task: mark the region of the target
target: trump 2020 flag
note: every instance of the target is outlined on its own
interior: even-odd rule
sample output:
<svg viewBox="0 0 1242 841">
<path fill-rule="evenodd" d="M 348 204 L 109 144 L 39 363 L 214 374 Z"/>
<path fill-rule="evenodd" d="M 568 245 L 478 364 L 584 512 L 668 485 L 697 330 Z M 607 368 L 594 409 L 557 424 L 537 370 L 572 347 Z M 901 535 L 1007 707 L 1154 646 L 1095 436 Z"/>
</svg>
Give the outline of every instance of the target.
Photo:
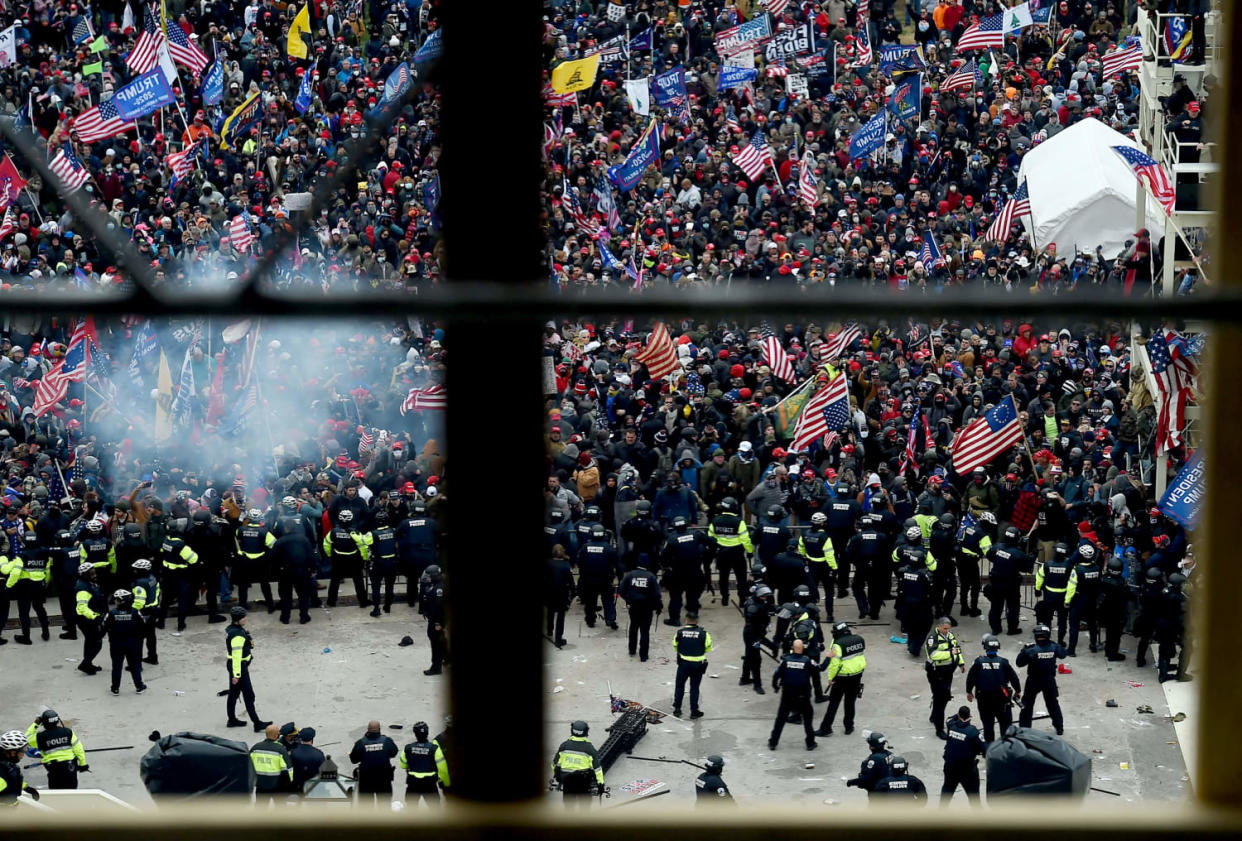
<svg viewBox="0 0 1242 841">
<path fill-rule="evenodd" d="M 883 146 L 886 126 L 887 111 L 882 111 L 866 123 L 850 138 L 850 160 L 858 160 L 867 156 L 876 150 Z"/>
<path fill-rule="evenodd" d="M 659 160 L 660 153 L 658 137 L 659 133 L 656 121 L 653 118 L 622 164 L 613 166 L 608 169 L 609 180 L 623 192 L 627 192 L 636 186 L 647 167 Z"/>
<path fill-rule="evenodd" d="M 921 108 L 922 74 L 917 74 L 896 84 L 886 107 L 901 121 L 919 116 Z"/>
<path fill-rule="evenodd" d="M 685 74 L 684 67 L 680 65 L 654 77 L 655 99 L 657 104 L 669 112 L 683 118 L 688 117 L 688 96 L 685 81 Z"/>
<path fill-rule="evenodd" d="M 726 64 L 721 67 L 718 83 L 718 91 L 724 91 L 739 87 L 755 80 L 758 74 L 757 70 L 753 68 L 748 68 Z"/>
<path fill-rule="evenodd" d="M 222 57 L 218 55 L 207 68 L 204 74 L 201 89 L 202 102 L 206 106 L 215 106 L 220 104 L 223 98 L 224 88 L 224 73 Z"/>
<path fill-rule="evenodd" d="M 312 68 L 307 68 L 303 75 L 301 83 L 293 105 L 300 115 L 304 115 L 312 103 L 313 99 L 313 77 Z"/>
</svg>

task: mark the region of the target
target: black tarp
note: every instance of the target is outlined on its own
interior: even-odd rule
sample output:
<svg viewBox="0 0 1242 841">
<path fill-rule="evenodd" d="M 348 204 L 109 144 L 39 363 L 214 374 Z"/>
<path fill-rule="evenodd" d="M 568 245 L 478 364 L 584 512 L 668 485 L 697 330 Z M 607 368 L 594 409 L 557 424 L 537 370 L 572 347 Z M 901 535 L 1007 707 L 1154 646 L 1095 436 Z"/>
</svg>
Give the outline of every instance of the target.
<svg viewBox="0 0 1242 841">
<path fill-rule="evenodd" d="M 193 797 L 202 795 L 247 794 L 254 789 L 255 777 L 249 754 L 249 748 L 245 743 L 207 734 L 183 732 L 161 738 L 141 760 L 140 775 L 150 795 Z"/>
<path fill-rule="evenodd" d="M 1084 797 L 1091 783 L 1091 760 L 1067 743 L 1063 738 L 1047 732 L 1013 726 L 1004 736 L 989 747 L 986 754 L 987 768 L 987 793 L 989 798 L 1017 794 L 1049 794 L 1078 797 Z"/>
</svg>

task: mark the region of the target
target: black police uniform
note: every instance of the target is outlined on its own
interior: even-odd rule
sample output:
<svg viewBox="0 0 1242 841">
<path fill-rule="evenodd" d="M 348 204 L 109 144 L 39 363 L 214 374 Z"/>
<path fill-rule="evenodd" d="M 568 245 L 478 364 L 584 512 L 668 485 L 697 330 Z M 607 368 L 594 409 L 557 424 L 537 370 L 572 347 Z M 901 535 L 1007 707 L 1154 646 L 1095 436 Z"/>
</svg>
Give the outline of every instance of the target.
<svg viewBox="0 0 1242 841">
<path fill-rule="evenodd" d="M 445 627 L 445 612 L 444 607 L 445 595 L 442 581 L 434 579 L 425 573 L 419 583 L 420 601 L 427 623 L 426 633 L 428 638 L 432 660 L 430 668 L 423 673 L 432 675 L 441 673 L 447 650 Z"/>
<path fill-rule="evenodd" d="M 1067 599 L 1069 606 L 1069 631 L 1068 654 L 1075 657 L 1081 624 L 1086 622 L 1089 638 L 1089 650 L 1093 653 L 1098 650 L 1099 626 L 1099 613 L 1098 608 L 1100 596 L 1101 574 L 1097 558 L 1087 560 L 1079 557 L 1071 573 L 1071 585 L 1067 593 Z"/>
<path fill-rule="evenodd" d="M 918 656 L 933 620 L 930 601 L 931 578 L 924 564 L 918 547 L 906 547 L 905 552 L 912 560 L 898 568 L 897 576 L 896 614 L 907 637 L 907 651 L 912 656 Z"/>
<path fill-rule="evenodd" d="M 350 761 L 358 766 L 358 792 L 360 796 L 372 795 L 373 801 L 378 800 L 378 794 L 391 794 L 394 769 L 392 761 L 400 753 L 396 743 L 389 737 L 379 732 L 373 733 L 369 732 L 355 742 L 349 756 Z"/>
<path fill-rule="evenodd" d="M 874 790 L 875 785 L 891 775 L 889 764 L 893 755 L 890 750 L 882 748 L 873 752 L 861 763 L 860 770 L 857 776 L 846 781 L 847 787 L 858 787 L 868 792 L 869 797 Z"/>
<path fill-rule="evenodd" d="M 766 635 L 773 613 L 771 603 L 752 594 L 743 605 L 743 642 L 744 646 L 742 672 L 738 685 L 752 685 L 758 694 L 765 694 L 760 672 L 762 657 L 760 646 L 766 644 L 775 648 Z"/>
<path fill-rule="evenodd" d="M 784 641 L 784 648 L 786 652 L 792 651 L 793 642 L 800 639 L 804 644 L 804 653 L 817 668 L 811 672 L 811 680 L 815 693 L 815 702 L 821 703 L 827 700 L 822 691 L 822 680 L 818 664 L 824 652 L 825 639 L 817 607 L 809 604 L 795 611 Z"/>
<path fill-rule="evenodd" d="M 268 613 L 274 612 L 276 604 L 273 598 L 270 580 L 271 575 L 269 549 L 275 542 L 275 538 L 263 523 L 243 522 L 235 533 L 237 560 L 234 565 L 232 578 L 237 587 L 239 604 L 243 607 L 249 608 L 248 596 L 250 586 L 258 584 L 268 607 Z"/>
<path fill-rule="evenodd" d="M 623 566 L 627 571 L 636 568 L 640 555 L 646 555 L 652 559 L 656 558 L 664 537 L 660 527 L 651 518 L 639 514 L 624 522 L 620 529 L 620 536 L 628 547 L 623 558 Z"/>
<path fill-rule="evenodd" d="M 77 627 L 74 621 L 76 585 L 80 560 L 68 545 L 58 545 L 46 550 L 59 601 L 64 627 L 59 637 L 63 639 L 77 639 Z"/>
<path fill-rule="evenodd" d="M 829 503 L 824 510 L 828 520 L 826 526 L 833 546 L 838 566 L 836 576 L 838 598 L 846 598 L 847 588 L 850 584 L 851 559 L 845 550 L 854 536 L 854 526 L 859 513 L 859 505 L 853 499 L 839 498 Z M 857 580 L 857 570 L 854 578 Z"/>
<path fill-rule="evenodd" d="M 719 578 L 718 583 L 723 606 L 728 604 L 729 584 L 729 577 L 732 572 L 739 592 L 739 600 L 743 594 L 744 584 L 746 579 L 747 555 L 753 548 L 746 524 L 738 514 L 730 512 L 722 512 L 711 520 L 708 536 L 715 540 L 715 557 Z"/>
<path fill-rule="evenodd" d="M 991 544 L 991 539 L 982 526 L 971 524 L 964 528 L 958 541 L 957 560 L 960 583 L 961 616 L 977 616 L 979 595 L 981 587 L 980 561 Z"/>
<path fill-rule="evenodd" d="M 793 545 L 788 547 L 785 551 L 778 553 L 767 566 L 766 575 L 776 595 L 776 600 L 780 605 L 794 601 L 794 590 L 799 586 L 812 586 L 812 581 L 807 560 L 797 552 L 796 540 Z"/>
<path fill-rule="evenodd" d="M 858 609 L 860 619 L 867 615 L 878 620 L 878 611 L 888 593 L 888 581 L 878 582 L 874 570 L 887 551 L 887 539 L 874 525 L 867 523 L 846 544 L 843 556 L 845 560 L 839 562 L 843 568 L 847 565 L 852 566 L 854 573 L 852 590 Z"/>
<path fill-rule="evenodd" d="M 78 668 L 82 671 L 98 671 L 98 667 L 94 666 L 94 659 L 102 651 L 103 639 L 103 624 L 107 603 L 99 587 L 87 578 L 78 577 L 75 592 L 76 604 L 75 609 L 78 628 L 83 637 L 83 659 Z"/>
<path fill-rule="evenodd" d="M 138 607 L 144 619 L 144 638 L 147 654 L 143 661 L 154 665 L 158 664 L 157 638 L 156 629 L 163 597 L 162 589 L 159 581 L 153 573 L 147 572 L 135 579 L 130 589 L 135 593 L 135 606 Z"/>
<path fill-rule="evenodd" d="M 370 548 L 370 576 L 372 616 L 379 616 L 381 609 L 381 586 L 383 589 L 382 612 L 390 612 L 394 599 L 394 587 L 399 564 L 399 555 L 395 528 L 386 524 L 374 529 L 371 533 L 372 542 Z"/>
<path fill-rule="evenodd" d="M 358 606 L 362 608 L 369 606 L 364 578 L 364 544 L 354 538 L 362 539 L 362 533 L 356 529 L 336 525 L 330 530 L 323 543 L 324 552 L 328 555 L 331 563 L 331 573 L 328 592 L 327 606 L 331 608 L 337 604 L 339 590 L 343 579 L 352 579 Z"/>
<path fill-rule="evenodd" d="M 406 771 L 406 806 L 411 807 L 426 799 L 429 805 L 438 806 L 442 802 L 438 786 L 440 779 L 440 766 L 443 761 L 443 753 L 438 745 L 429 740 L 418 740 L 406 745 L 402 753 L 402 766 Z"/>
<path fill-rule="evenodd" d="M 862 680 L 866 666 L 865 651 L 866 647 L 865 640 L 856 634 L 851 633 L 836 637 L 829 650 L 830 656 L 820 664 L 820 670 L 828 672 L 830 685 L 828 695 L 828 705 L 817 735 L 830 734 L 839 707 L 844 701 L 843 722 L 846 734 L 854 731 L 856 701 L 862 692 Z"/>
<path fill-rule="evenodd" d="M 594 627 L 600 599 L 602 599 L 604 620 L 609 627 L 616 628 L 616 608 L 614 596 L 614 579 L 621 570 L 620 562 L 617 554 L 606 538 L 588 541 L 580 547 L 577 562 L 580 574 L 578 583 L 580 597 L 584 606 L 586 625 Z"/>
<path fill-rule="evenodd" d="M 680 717 L 682 704 L 686 683 L 689 682 L 689 698 L 692 715 L 699 712 L 700 683 L 707 667 L 706 655 L 712 650 L 712 638 L 707 630 L 697 625 L 686 625 L 679 629 L 675 635 L 673 644 L 677 655 L 677 666 L 674 695 L 674 715 Z"/>
<path fill-rule="evenodd" d="M 705 562 L 710 556 L 711 543 L 702 532 L 674 531 L 669 534 L 660 558 L 661 565 L 665 570 L 664 585 L 669 594 L 668 606 L 669 614 L 664 624 L 680 625 L 683 600 L 688 611 L 697 613 L 700 609 L 700 599 L 707 583 L 707 576 L 704 571 Z"/>
<path fill-rule="evenodd" d="M 407 598 L 411 606 L 416 605 L 417 589 L 411 584 L 418 581 L 426 567 L 437 563 L 439 538 L 439 526 L 437 521 L 425 513 L 413 512 L 409 517 L 405 518 L 397 525 L 396 534 L 400 559 L 407 582 Z M 572 548 L 566 545 L 567 550 Z"/>
<path fill-rule="evenodd" d="M 626 602 L 629 612 L 628 642 L 630 655 L 639 654 L 641 661 L 646 662 L 649 655 L 650 627 L 654 616 L 662 612 L 663 606 L 659 582 L 656 576 L 649 570 L 639 567 L 624 574 L 618 590 L 619 596 Z M 638 563 L 645 563 L 645 556 L 639 556 Z"/>
<path fill-rule="evenodd" d="M 1002 736 L 1012 723 L 1011 700 L 1020 697 L 1021 684 L 1018 675 L 1008 660 L 994 651 L 989 651 L 984 655 L 978 656 L 966 674 L 966 693 L 974 695 L 984 728 L 985 740 L 991 743 L 995 737 L 994 725 L 999 724 L 999 731 Z"/>
<path fill-rule="evenodd" d="M 1120 571 L 1114 572 L 1110 571 L 1102 577 L 1100 584 L 1100 600 L 1099 612 L 1104 635 L 1104 648 L 1107 658 L 1112 661 L 1125 660 L 1125 655 L 1120 653 L 1120 642 L 1131 598 L 1130 586 Z"/>
<path fill-rule="evenodd" d="M 1057 660 L 1067 657 L 1067 651 L 1063 646 L 1050 640 L 1042 640 L 1027 646 L 1019 653 L 1015 663 L 1019 667 L 1028 667 L 1027 678 L 1023 691 L 1019 724 L 1023 727 L 1031 727 L 1036 697 L 1042 694 L 1056 732 L 1061 735 L 1065 726 L 1061 708 L 1059 704 L 1056 678 Z"/>
<path fill-rule="evenodd" d="M 1027 562 L 1027 555 L 1016 547 L 1005 543 L 1001 543 L 988 550 L 987 557 L 991 564 L 990 579 L 984 593 L 992 603 L 987 616 L 992 634 L 1001 634 L 1001 614 L 1004 609 L 1009 635 L 1020 633 L 1020 590 L 1022 569 Z"/>
<path fill-rule="evenodd" d="M 801 716 L 807 749 L 813 749 L 816 745 L 813 721 L 813 712 L 810 699 L 812 674 L 818 674 L 818 669 L 809 657 L 804 654 L 789 653 L 784 655 L 773 676 L 773 689 L 781 692 L 779 707 L 769 739 L 769 747 L 775 751 L 787 719 L 791 713 Z"/>
<path fill-rule="evenodd" d="M 309 610 L 314 589 L 313 571 L 316 565 L 316 554 L 314 545 L 307 537 L 301 523 L 306 521 L 304 517 L 290 515 L 279 521 L 282 526 L 268 557 L 277 577 L 280 606 L 280 622 L 289 624 L 292 608 L 292 597 L 296 590 L 300 622 L 304 624 L 311 621 Z"/>
<path fill-rule="evenodd" d="M 955 671 L 964 665 L 959 644 L 952 631 L 943 634 L 937 629 L 933 629 L 925 640 L 924 648 L 926 653 L 925 670 L 931 694 L 931 713 L 928 719 L 936 729 L 937 734 L 943 736 L 943 724 L 946 705 L 952 696 L 952 682 Z"/>
<path fill-rule="evenodd" d="M 158 554 L 158 559 L 163 570 L 162 576 L 165 583 L 163 602 L 160 613 L 160 623 L 167 619 L 170 608 L 171 600 L 175 596 L 177 604 L 177 629 L 181 632 L 186 626 L 186 618 L 197 597 L 198 583 L 193 566 L 201 561 L 192 548 L 177 534 L 166 534 Z"/>
<path fill-rule="evenodd" d="M 318 776 L 321 767 L 325 759 L 324 753 L 313 745 L 307 744 L 303 741 L 296 744 L 289 752 L 289 761 L 293 771 L 292 788 L 299 793 L 303 791 L 306 782 Z"/>
<path fill-rule="evenodd" d="M 948 804 L 960 784 L 972 805 L 980 805 L 979 795 L 980 785 L 977 757 L 983 754 L 985 745 L 979 730 L 968 720 L 963 720 L 958 716 L 951 716 L 945 724 L 947 737 L 944 751 L 943 782 L 940 794 L 940 805 Z"/>
<path fill-rule="evenodd" d="M 1160 682 L 1176 679 L 1181 669 L 1181 665 L 1178 650 L 1182 644 L 1185 619 L 1186 597 L 1179 587 L 1168 583 L 1162 592 L 1158 615 L 1155 625 L 1155 637 L 1157 644 L 1157 657 Z M 1174 658 L 1178 658 L 1178 663 L 1174 663 Z"/>
<path fill-rule="evenodd" d="M 920 779 L 907 773 L 890 775 L 876 784 L 871 791 L 873 799 L 902 800 L 925 804 L 927 800 L 926 786 Z"/>
<path fill-rule="evenodd" d="M 25 784 L 20 766 L 0 758 L 0 810 L 15 806 L 17 799 L 24 793 L 31 793 L 35 800 L 39 798 L 38 792 Z"/>
<path fill-rule="evenodd" d="M 696 805 L 711 805 L 715 803 L 724 803 L 735 804 L 731 793 L 719 773 L 705 771 L 696 778 L 695 785 Z"/>
<path fill-rule="evenodd" d="M 937 560 L 936 568 L 933 574 L 933 593 L 932 604 L 934 613 L 944 616 L 951 615 L 956 604 L 958 588 L 958 575 L 956 565 L 957 546 L 956 526 L 937 521 L 933 526 L 929 541 L 929 548 L 932 554 Z"/>
<path fill-rule="evenodd" d="M 1051 625 L 1055 615 L 1056 623 L 1054 629 L 1057 642 L 1064 646 L 1066 641 L 1067 606 L 1065 601 L 1073 565 L 1069 557 L 1054 551 L 1054 556 L 1046 562 L 1041 564 L 1036 576 L 1036 593 L 1040 600 L 1036 605 L 1036 618 L 1038 622 Z"/>
<path fill-rule="evenodd" d="M 30 613 L 32 608 L 40 625 L 43 640 L 49 639 L 50 633 L 48 616 L 44 604 L 50 572 L 49 559 L 45 552 L 33 543 L 28 543 L 21 547 L 20 555 L 13 562 L 19 565 L 18 577 L 12 588 L 17 601 L 18 615 L 22 638 L 29 641 L 31 629 Z M 1 588 L 6 582 L 0 581 Z M 0 633 L 4 629 L 0 625 Z"/>
<path fill-rule="evenodd" d="M 145 690 L 142 678 L 142 644 L 146 634 L 145 626 L 146 620 L 140 611 L 131 605 L 123 606 L 118 605 L 110 610 L 106 616 L 104 624 L 104 632 L 108 638 L 112 669 L 112 680 L 111 687 L 114 693 L 119 690 L 123 670 L 127 664 L 131 672 L 135 688 L 140 691 Z"/>
<path fill-rule="evenodd" d="M 249 666 L 252 659 L 252 638 L 245 628 L 233 622 L 226 629 L 226 667 L 229 678 L 229 693 L 227 699 L 227 711 L 229 722 L 236 721 L 236 705 L 239 698 L 243 700 L 251 722 L 257 726 L 261 722 L 255 707 L 255 695 L 250 677 Z M 234 677 L 237 682 L 233 683 Z"/>
<path fill-rule="evenodd" d="M 567 559 L 549 558 L 546 566 L 543 592 L 545 612 L 545 633 L 558 646 L 565 644 L 564 627 L 566 613 L 574 597 L 576 589 L 571 567 Z"/>
<path fill-rule="evenodd" d="M 807 561 L 807 565 L 812 577 L 811 589 L 813 594 L 818 593 L 820 584 L 823 588 L 824 614 L 826 621 L 832 621 L 834 617 L 834 602 L 837 561 L 835 557 L 835 550 L 827 530 L 813 526 L 802 534 L 798 548 Z"/>
<path fill-rule="evenodd" d="M 767 566 L 777 554 L 784 550 L 790 539 L 792 533 L 789 528 L 773 522 L 766 522 L 757 529 L 756 556 L 759 562 Z"/>
<path fill-rule="evenodd" d="M 185 541 L 198 556 L 198 562 L 195 566 L 197 573 L 195 585 L 202 584 L 208 614 L 215 622 L 224 621 L 218 610 L 218 598 L 222 572 L 236 545 L 228 531 L 230 527 L 223 519 L 214 517 L 206 521 L 194 521 L 184 537 Z"/>
<path fill-rule="evenodd" d="M 1161 612 L 1161 605 L 1164 582 L 1160 577 L 1155 579 L 1144 579 L 1140 586 L 1138 599 L 1139 611 L 1134 623 L 1134 634 L 1138 639 L 1136 649 L 1136 666 L 1146 667 L 1151 640 L 1155 635 L 1156 624 Z"/>
</svg>

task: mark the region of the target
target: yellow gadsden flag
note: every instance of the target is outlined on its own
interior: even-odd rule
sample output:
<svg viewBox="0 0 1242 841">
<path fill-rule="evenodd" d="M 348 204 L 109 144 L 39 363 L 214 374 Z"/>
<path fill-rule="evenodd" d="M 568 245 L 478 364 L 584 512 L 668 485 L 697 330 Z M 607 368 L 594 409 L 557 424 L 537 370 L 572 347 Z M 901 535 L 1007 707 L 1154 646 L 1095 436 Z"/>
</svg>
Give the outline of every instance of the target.
<svg viewBox="0 0 1242 841">
<path fill-rule="evenodd" d="M 594 83 L 601 57 L 597 55 L 578 60 L 565 62 L 553 69 L 551 83 L 554 90 L 559 93 L 570 93 L 590 88 Z"/>
<path fill-rule="evenodd" d="M 311 35 L 309 12 L 309 3 L 306 3 L 296 15 L 290 27 L 287 40 L 287 54 L 291 57 L 306 59 L 308 55 L 308 41 Z"/>
</svg>

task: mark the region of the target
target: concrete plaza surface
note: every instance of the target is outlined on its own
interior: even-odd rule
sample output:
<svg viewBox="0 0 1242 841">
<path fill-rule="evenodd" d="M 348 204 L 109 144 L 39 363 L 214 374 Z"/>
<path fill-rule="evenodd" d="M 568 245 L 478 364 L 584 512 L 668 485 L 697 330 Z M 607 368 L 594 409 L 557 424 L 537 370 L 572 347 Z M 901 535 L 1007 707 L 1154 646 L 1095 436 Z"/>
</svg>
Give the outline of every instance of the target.
<svg viewBox="0 0 1242 841">
<path fill-rule="evenodd" d="M 800 726 L 786 726 L 778 752 L 766 746 L 778 698 L 769 688 L 774 661 L 763 658 L 764 697 L 740 685 L 741 614 L 705 597 L 701 620 L 716 643 L 702 688 L 705 718 L 652 724 L 633 755 L 699 763 L 715 752 L 726 757 L 725 777 L 739 803 L 774 800 L 813 806 L 866 806 L 866 794 L 844 786 L 867 754 L 863 731 L 882 730 L 936 797 L 940 785 L 942 744 L 927 721 L 930 697 L 921 662 L 888 640 L 896 625 L 860 627 L 868 646 L 868 667 L 854 735 L 844 737 L 839 716 L 836 733 L 812 752 L 805 751 Z M 312 610 L 313 623 L 282 625 L 259 606 L 247 623 L 256 641 L 253 675 L 259 714 L 278 723 L 290 721 L 317 729 L 317 744 L 348 772 L 347 753 L 370 719 L 378 719 L 400 747 L 411 739 L 410 724 L 422 718 L 438 733 L 446 707 L 447 679 L 422 675 L 430 661 L 423 618 L 401 603 L 378 620 L 354 606 Z M 226 686 L 224 628 L 195 615 L 185 633 L 160 632 L 159 666 L 143 668 L 149 692 L 137 697 L 127 674 L 118 697 L 110 696 L 107 647 L 96 661 L 106 671 L 90 678 L 77 671 L 82 642 L 58 640 L 0 647 L 0 697 L 4 698 L 2 728 L 25 729 L 44 706 L 54 707 L 77 731 L 87 748 L 133 745 L 133 749 L 89 754 L 93 774 L 83 775 L 81 785 L 101 789 L 139 807 L 152 803 L 139 778 L 139 761 L 149 748 L 149 732 L 199 731 L 254 743 L 262 738 L 248 729 L 225 728 L 225 700 L 216 694 Z M 1066 661 L 1074 673 L 1059 677 L 1068 741 L 1093 759 L 1093 785 L 1120 795 L 1090 792 L 1088 803 L 1108 805 L 1148 800 L 1181 801 L 1191 796 L 1179 737 L 1194 738 L 1194 706 L 1176 702 L 1190 717 L 1175 729 L 1154 668 L 1104 662 L 1103 654 L 1087 655 L 1085 637 L 1078 657 Z M 653 624 L 651 661 L 642 663 L 627 654 L 625 609 L 619 609 L 619 631 L 586 627 L 578 604 L 568 617 L 564 650 L 545 643 L 546 742 L 548 759 L 568 733 L 568 722 L 581 717 L 590 723 L 592 742 L 602 745 L 611 720 L 608 692 L 671 712 L 674 628 Z M 670 791 L 637 809 L 659 808 L 693 799 L 694 767 L 622 757 L 607 774 L 613 796 L 601 805 L 614 808 L 635 798 L 635 792 Z M 978 654 L 986 623 L 968 618 L 956 630 L 970 662 Z M 1023 637 L 1002 636 L 1002 654 L 1013 659 Z M 965 702 L 963 675 L 956 678 L 950 712 Z M 33 785 L 45 786 L 45 773 L 37 768 L 26 772 Z M 837 617 L 854 618 L 854 609 L 838 606 Z M 399 648 L 400 637 L 408 634 L 416 644 Z M 1023 625 L 1028 632 L 1034 619 L 1024 610 Z M 1193 694 L 1194 683 L 1179 686 L 1179 692 Z M 1139 705 L 1150 705 L 1154 714 L 1138 714 Z M 826 707 L 816 704 L 817 725 Z M 960 792 L 953 806 L 966 808 Z M 1052 729 L 1046 718 L 1035 726 Z M 887 606 L 880 621 L 892 619 Z"/>
</svg>

